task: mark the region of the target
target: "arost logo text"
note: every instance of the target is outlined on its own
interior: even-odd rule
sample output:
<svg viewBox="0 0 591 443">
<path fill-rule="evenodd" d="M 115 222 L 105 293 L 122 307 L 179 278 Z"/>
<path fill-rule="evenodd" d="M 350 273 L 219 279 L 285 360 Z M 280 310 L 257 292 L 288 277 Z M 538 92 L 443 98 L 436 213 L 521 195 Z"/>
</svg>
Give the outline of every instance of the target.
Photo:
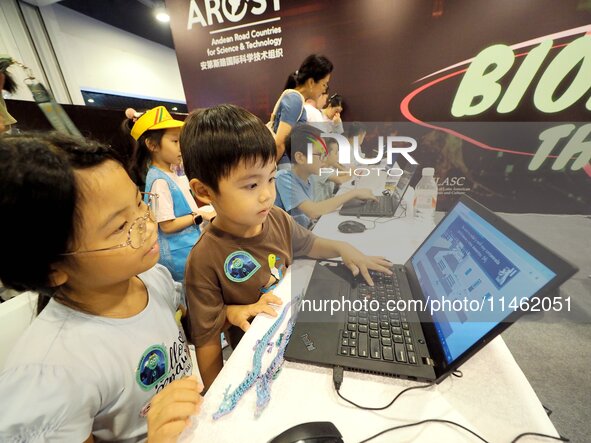
<svg viewBox="0 0 591 443">
<path fill-rule="evenodd" d="M 189 6 L 187 30 L 191 30 L 194 24 L 200 24 L 203 28 L 215 24 L 224 24 L 226 21 L 234 23 L 241 21 L 248 14 L 256 16 L 261 15 L 269 11 L 280 11 L 280 0 L 205 0 L 203 1 L 191 0 Z"/>
</svg>

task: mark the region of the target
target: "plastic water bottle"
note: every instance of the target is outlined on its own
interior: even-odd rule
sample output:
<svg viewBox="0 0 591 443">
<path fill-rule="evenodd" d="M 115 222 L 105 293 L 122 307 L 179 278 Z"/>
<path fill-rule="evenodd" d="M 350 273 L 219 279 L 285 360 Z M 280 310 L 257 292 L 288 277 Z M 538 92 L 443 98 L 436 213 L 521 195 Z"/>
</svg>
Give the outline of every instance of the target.
<svg viewBox="0 0 591 443">
<path fill-rule="evenodd" d="M 436 205 L 438 188 L 433 176 L 434 176 L 434 168 L 422 168 L 422 177 L 416 186 L 414 200 L 414 218 L 425 222 L 434 223 L 434 216 Z"/>
<path fill-rule="evenodd" d="M 402 209 L 405 211 L 405 217 L 414 218 L 414 203 L 415 191 L 412 186 L 408 186 L 408 187 L 403 197 L 401 204 Z"/>
</svg>

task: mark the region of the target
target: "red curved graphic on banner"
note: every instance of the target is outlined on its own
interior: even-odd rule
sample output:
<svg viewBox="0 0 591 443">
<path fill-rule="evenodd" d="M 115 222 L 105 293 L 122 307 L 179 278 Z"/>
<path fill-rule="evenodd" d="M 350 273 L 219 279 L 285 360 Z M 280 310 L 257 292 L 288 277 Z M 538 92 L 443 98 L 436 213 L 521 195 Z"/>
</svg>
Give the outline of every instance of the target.
<svg viewBox="0 0 591 443">
<path fill-rule="evenodd" d="M 515 50 L 530 46 L 536 45 L 548 39 L 553 40 L 560 39 L 584 33 L 587 35 L 591 35 L 591 24 L 571 29 L 540 37 L 527 41 L 519 43 L 509 46 L 509 48 Z M 427 75 L 412 83 L 416 83 L 438 74 L 439 74 L 457 67 L 470 64 L 474 59 L 474 57 L 449 66 Z"/>
<path fill-rule="evenodd" d="M 468 68 L 456 71 L 434 80 L 412 91 L 401 101 L 400 110 L 403 116 L 410 121 L 425 127 L 440 130 L 470 143 L 477 147 L 487 150 L 519 155 L 531 156 L 533 157 L 535 153 L 520 151 L 499 147 L 495 147 L 448 128 L 438 126 L 427 123 L 414 116 L 410 110 L 410 102 L 419 94 L 435 85 L 451 78 L 466 72 Z M 587 164 L 582 168 L 591 178 L 591 165 Z M 515 55 L 516 58 L 526 56 L 530 51 Z M 568 44 L 559 44 L 551 47 L 555 49 Z M 557 155 L 548 155 L 547 158 L 557 158 Z"/>
</svg>

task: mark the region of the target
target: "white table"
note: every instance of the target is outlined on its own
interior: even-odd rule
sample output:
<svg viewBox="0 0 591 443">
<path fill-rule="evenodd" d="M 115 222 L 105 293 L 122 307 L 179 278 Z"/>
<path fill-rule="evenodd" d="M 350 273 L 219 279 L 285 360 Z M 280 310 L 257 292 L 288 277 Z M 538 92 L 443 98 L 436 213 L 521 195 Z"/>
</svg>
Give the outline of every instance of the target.
<svg viewBox="0 0 591 443">
<path fill-rule="evenodd" d="M 256 395 L 254 386 L 243 397 L 234 411 L 218 420 L 213 420 L 212 415 L 220 405 L 224 391 L 231 384 L 230 392 L 238 385 L 252 366 L 253 347 L 274 321 L 270 316 L 260 315 L 254 321 L 206 395 L 202 412 L 197 420 L 197 426 L 185 434 L 181 441 L 202 442 L 266 442 L 289 427 L 308 421 L 332 421 L 343 435 L 345 442 L 358 442 L 389 427 L 420 421 L 429 418 L 447 419 L 462 424 L 491 442 L 509 442 L 521 432 L 535 432 L 558 435 L 532 388 L 502 339 L 498 337 L 461 367 L 463 378 L 450 377 L 440 385 L 407 393 L 387 410 L 376 412 L 357 409 L 338 398 L 333 387 L 331 369 L 285 361 L 282 371 L 272 386 L 270 403 L 259 418 L 254 418 Z M 336 229 L 337 224 L 346 218 L 334 213 L 321 218 L 314 230 L 316 234 L 349 242 L 370 255 L 382 255 L 396 263 L 405 263 L 433 226 L 418 226 L 412 218 L 402 218 L 376 224 L 375 229 L 359 234 L 341 234 Z M 404 380 L 345 371 L 341 392 L 345 397 L 367 406 L 381 406 L 390 402 L 399 391 L 419 383 Z M 394 431 L 377 438 L 371 442 L 474 442 L 479 440 L 464 430 L 447 424 L 429 423 L 417 427 Z M 287 303 L 292 292 L 298 293 L 306 287 L 314 264 L 312 260 L 297 260 L 275 293 Z M 272 354 L 264 354 L 263 371 L 276 352 L 274 347 Z M 534 437 L 526 437 L 519 442 L 548 441 Z M 285 329 L 286 320 L 279 331 Z"/>
</svg>

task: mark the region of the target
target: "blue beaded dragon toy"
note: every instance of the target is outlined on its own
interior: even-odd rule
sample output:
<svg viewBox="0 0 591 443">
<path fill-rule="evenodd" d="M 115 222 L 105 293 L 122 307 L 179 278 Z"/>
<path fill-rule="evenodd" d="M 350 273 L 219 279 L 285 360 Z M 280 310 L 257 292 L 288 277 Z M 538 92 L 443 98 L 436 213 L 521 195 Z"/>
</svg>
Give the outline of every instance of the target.
<svg viewBox="0 0 591 443">
<path fill-rule="evenodd" d="M 213 419 L 216 420 L 232 411 L 245 393 L 257 382 L 257 408 L 255 414 L 256 417 L 260 416 L 263 410 L 268 404 L 270 400 L 270 389 L 272 381 L 276 378 L 284 360 L 283 357 L 285 350 L 295 323 L 295 315 L 289 321 L 286 329 L 277 342 L 278 352 L 265 373 L 261 375 L 262 358 L 266 350 L 271 339 L 275 334 L 279 328 L 292 304 L 291 300 L 286 305 L 279 316 L 256 345 L 253 356 L 252 370 L 248 371 L 242 382 L 229 394 L 230 386 L 227 387 L 222 401 L 218 409 L 213 415 Z M 298 306 L 301 296 L 294 298 L 294 306 Z"/>
</svg>

